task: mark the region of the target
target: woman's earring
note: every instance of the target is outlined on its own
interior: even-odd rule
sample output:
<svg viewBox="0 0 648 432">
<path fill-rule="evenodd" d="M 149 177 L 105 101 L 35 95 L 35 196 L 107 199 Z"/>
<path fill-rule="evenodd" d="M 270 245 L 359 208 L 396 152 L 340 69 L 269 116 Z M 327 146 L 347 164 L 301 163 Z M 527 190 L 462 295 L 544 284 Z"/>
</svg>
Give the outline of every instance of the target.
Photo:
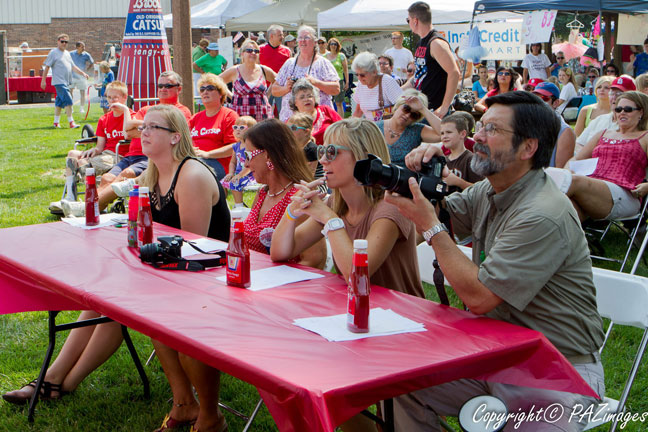
<svg viewBox="0 0 648 432">
<path fill-rule="evenodd" d="M 269 160 L 266 161 L 267 166 L 270 171 L 274 170 L 274 166 L 272 162 Z"/>
</svg>

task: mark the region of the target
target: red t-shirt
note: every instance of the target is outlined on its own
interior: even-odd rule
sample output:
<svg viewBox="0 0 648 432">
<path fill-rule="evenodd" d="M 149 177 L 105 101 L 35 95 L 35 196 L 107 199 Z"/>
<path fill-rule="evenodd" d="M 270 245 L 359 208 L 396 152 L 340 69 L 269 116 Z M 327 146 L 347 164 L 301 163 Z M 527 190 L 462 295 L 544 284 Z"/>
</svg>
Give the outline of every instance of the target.
<svg viewBox="0 0 648 432">
<path fill-rule="evenodd" d="M 474 139 L 470 138 L 471 137 L 466 137 L 464 140 L 464 147 L 471 152 L 473 152 L 474 145 L 475 143 Z M 443 145 L 441 146 L 443 152 L 446 156 L 450 154 L 451 154 L 451 150 L 446 147 Z"/>
<path fill-rule="evenodd" d="M 330 125 L 342 119 L 335 110 L 328 106 L 319 105 L 316 109 L 317 112 L 316 117 L 314 120 L 313 129 L 312 135 L 317 145 L 323 145 L 323 137 L 326 130 Z"/>
<path fill-rule="evenodd" d="M 123 114 L 115 118 L 113 111 L 110 111 L 99 118 L 97 126 L 96 136 L 105 138 L 106 140 L 104 150 L 106 150 L 114 152 L 119 141 L 124 139 L 123 124 L 124 116 Z M 128 152 L 128 146 L 121 146 L 119 154 L 123 156 Z M 135 113 L 131 110 L 129 109 L 131 116 Z"/>
<path fill-rule="evenodd" d="M 283 65 L 291 56 L 291 52 L 289 48 L 283 45 L 273 48 L 268 42 L 260 47 L 259 61 L 261 65 L 264 65 L 271 68 L 277 74 Z"/>
<path fill-rule="evenodd" d="M 140 137 L 132 139 L 129 147 L 129 151 L 125 156 L 138 156 L 143 155 Z M 178 102 L 172 105 L 179 109 L 183 113 L 188 123 L 192 115 L 190 110 L 185 106 Z M 155 105 L 149 105 L 143 107 L 136 113 L 134 118 L 138 120 L 143 120 L 148 109 Z"/>
<path fill-rule="evenodd" d="M 189 125 L 194 146 L 203 151 L 211 151 L 236 142 L 232 128 L 239 116 L 234 110 L 224 107 L 222 107 L 214 117 L 208 117 L 206 111 L 202 111 L 195 114 L 189 121 Z M 230 157 L 218 158 L 218 160 L 224 168 L 226 173 L 229 171 Z"/>
</svg>

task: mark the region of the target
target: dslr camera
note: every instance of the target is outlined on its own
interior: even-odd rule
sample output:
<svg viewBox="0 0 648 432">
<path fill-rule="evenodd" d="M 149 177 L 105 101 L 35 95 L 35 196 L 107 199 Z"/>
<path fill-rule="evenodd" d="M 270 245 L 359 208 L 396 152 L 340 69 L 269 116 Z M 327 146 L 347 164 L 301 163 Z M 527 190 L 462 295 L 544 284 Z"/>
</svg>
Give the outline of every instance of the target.
<svg viewBox="0 0 648 432">
<path fill-rule="evenodd" d="M 442 174 L 446 161 L 444 157 L 433 157 L 426 163 L 422 163 L 421 170 L 416 172 L 394 164 L 383 164 L 382 159 L 370 153 L 367 159 L 357 161 L 354 168 L 354 177 L 362 186 L 378 186 L 391 192 L 395 192 L 404 197 L 413 198 L 408 183 L 410 177 L 415 178 L 424 196 L 431 201 L 438 201 L 448 195 L 448 186 L 442 181 Z"/>
<path fill-rule="evenodd" d="M 160 236 L 157 238 L 158 242 L 143 245 L 140 249 L 140 257 L 142 262 L 150 264 L 160 263 L 165 264 L 178 262 L 182 259 L 181 250 L 184 240 L 182 236 L 176 235 L 172 236 Z"/>
</svg>

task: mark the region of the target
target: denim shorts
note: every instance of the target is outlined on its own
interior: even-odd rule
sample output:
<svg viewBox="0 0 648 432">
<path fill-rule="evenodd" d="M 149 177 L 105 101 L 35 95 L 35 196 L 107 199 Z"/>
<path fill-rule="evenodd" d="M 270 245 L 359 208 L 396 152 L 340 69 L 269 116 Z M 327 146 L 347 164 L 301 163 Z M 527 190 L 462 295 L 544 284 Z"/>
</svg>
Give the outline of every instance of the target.
<svg viewBox="0 0 648 432">
<path fill-rule="evenodd" d="M 140 175 L 148 166 L 148 160 L 147 156 L 142 155 L 138 156 L 127 156 L 121 159 L 108 173 L 117 176 L 124 170 L 128 168 L 133 171 L 136 177 Z"/>
<path fill-rule="evenodd" d="M 55 106 L 62 108 L 73 105 L 73 100 L 69 89 L 67 85 L 63 84 L 59 84 L 54 86 L 56 90 Z"/>
</svg>

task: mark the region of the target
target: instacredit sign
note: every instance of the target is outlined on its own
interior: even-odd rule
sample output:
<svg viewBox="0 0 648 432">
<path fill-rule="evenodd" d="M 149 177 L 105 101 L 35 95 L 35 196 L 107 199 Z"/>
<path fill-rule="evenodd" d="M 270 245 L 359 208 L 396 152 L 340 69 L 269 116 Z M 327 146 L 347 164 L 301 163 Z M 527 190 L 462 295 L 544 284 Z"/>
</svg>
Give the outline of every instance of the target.
<svg viewBox="0 0 648 432">
<path fill-rule="evenodd" d="M 481 59 L 485 60 L 522 60 L 526 54 L 526 50 L 525 46 L 522 42 L 522 33 L 521 22 L 507 22 L 505 23 L 479 23 L 480 39 L 481 46 L 485 48 L 488 54 Z M 450 44 L 453 50 L 464 43 L 467 43 L 470 26 L 469 24 L 449 24 L 445 25 L 435 25 L 434 28 L 441 32 Z"/>
</svg>

